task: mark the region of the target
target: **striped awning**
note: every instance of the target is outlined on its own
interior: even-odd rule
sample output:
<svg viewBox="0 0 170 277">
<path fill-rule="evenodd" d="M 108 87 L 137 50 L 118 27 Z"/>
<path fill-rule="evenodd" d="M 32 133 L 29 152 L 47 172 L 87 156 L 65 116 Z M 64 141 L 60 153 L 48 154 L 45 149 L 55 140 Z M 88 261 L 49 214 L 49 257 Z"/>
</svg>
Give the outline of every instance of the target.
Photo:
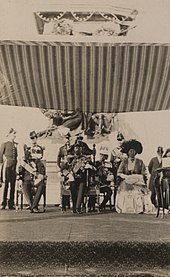
<svg viewBox="0 0 170 277">
<path fill-rule="evenodd" d="M 39 42 L 5 41 L 0 41 L 0 104 L 31 107 L 46 108 L 71 111 L 78 108 L 83 111 L 94 112 L 125 112 L 148 111 L 165 110 L 170 109 L 170 44 L 163 44 L 103 43 L 83 43 Z"/>
</svg>

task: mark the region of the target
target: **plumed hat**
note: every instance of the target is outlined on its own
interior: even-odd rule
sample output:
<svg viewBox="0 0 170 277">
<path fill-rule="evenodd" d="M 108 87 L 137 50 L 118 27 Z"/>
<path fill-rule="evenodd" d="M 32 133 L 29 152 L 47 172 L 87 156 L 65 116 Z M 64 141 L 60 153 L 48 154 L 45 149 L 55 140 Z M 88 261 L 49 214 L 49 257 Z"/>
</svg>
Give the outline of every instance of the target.
<svg viewBox="0 0 170 277">
<path fill-rule="evenodd" d="M 29 136 L 31 137 L 29 138 L 33 138 L 36 137 L 37 139 L 37 133 L 35 131 L 31 131 Z"/>
<path fill-rule="evenodd" d="M 127 154 L 130 149 L 134 149 L 135 150 L 137 154 L 141 154 L 143 150 L 142 144 L 138 141 L 134 139 L 132 139 L 128 141 L 124 141 L 121 145 L 121 151 L 122 153 L 126 153 Z"/>
<path fill-rule="evenodd" d="M 124 137 L 122 133 L 120 132 L 118 132 L 117 136 L 117 140 L 120 141 L 124 140 Z"/>
<path fill-rule="evenodd" d="M 71 138 L 71 134 L 68 132 L 65 136 L 66 140 L 67 139 Z"/>
<path fill-rule="evenodd" d="M 77 139 L 82 140 L 83 140 L 83 132 L 81 132 L 75 135 L 77 138 Z"/>
<path fill-rule="evenodd" d="M 167 155 L 170 151 L 170 148 L 168 148 L 165 152 L 165 153 L 163 157 L 167 157 Z"/>
<path fill-rule="evenodd" d="M 10 128 L 10 129 L 6 136 L 8 137 L 10 134 L 16 134 L 16 131 L 12 128 Z"/>
<path fill-rule="evenodd" d="M 105 155 L 109 156 L 109 151 L 107 147 L 101 147 L 100 150 L 99 154 L 100 153 L 102 155 L 104 155 L 107 156 Z"/>
</svg>

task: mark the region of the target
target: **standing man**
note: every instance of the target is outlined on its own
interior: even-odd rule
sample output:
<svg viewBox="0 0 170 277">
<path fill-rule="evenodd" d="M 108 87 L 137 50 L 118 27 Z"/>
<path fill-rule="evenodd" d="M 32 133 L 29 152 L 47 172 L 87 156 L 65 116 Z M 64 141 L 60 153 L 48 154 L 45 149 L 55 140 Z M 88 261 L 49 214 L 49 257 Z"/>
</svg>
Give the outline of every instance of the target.
<svg viewBox="0 0 170 277">
<path fill-rule="evenodd" d="M 69 132 L 68 135 L 67 133 L 65 137 L 64 135 L 65 140 L 65 144 L 59 148 L 58 154 L 57 157 L 57 164 L 61 171 L 65 169 L 69 169 L 70 157 L 70 152 L 71 148 L 70 139 L 71 136 Z"/>
<path fill-rule="evenodd" d="M 70 140 L 71 136 L 69 132 L 64 136 L 65 143 L 64 145 L 60 147 L 58 152 L 57 159 L 57 164 L 60 169 L 61 175 L 63 180 L 62 181 L 60 184 L 61 184 L 61 200 L 62 210 L 65 211 L 66 211 L 66 205 L 69 209 L 70 207 L 70 199 L 69 190 L 68 192 L 65 188 L 67 187 L 65 185 L 69 183 L 71 188 L 73 184 L 73 180 L 70 181 L 70 177 L 69 179 L 70 173 L 70 164 L 71 160 L 70 151 L 71 147 Z"/>
<path fill-rule="evenodd" d="M 1 174 L 1 180 L 4 184 L 4 190 L 3 195 L 2 208 L 0 209 L 5 209 L 7 204 L 8 204 L 9 209 L 11 210 L 15 209 L 14 204 L 15 183 L 16 181 L 16 169 L 18 152 L 17 151 L 17 144 L 15 141 L 16 136 L 16 132 L 12 127 L 8 132 L 7 136 L 8 140 L 4 143 L 1 145 L 0 154 Z M 10 194 L 9 198 L 8 203 L 7 202 L 7 198 L 9 185 L 10 183 Z"/>
<path fill-rule="evenodd" d="M 148 170 L 151 175 L 150 177 L 149 184 L 149 188 L 151 191 L 151 201 L 153 205 L 156 205 L 156 193 L 154 188 L 154 184 L 156 176 L 157 176 L 157 171 L 155 170 L 162 167 L 162 160 L 163 152 L 164 152 L 162 147 L 160 145 L 157 150 L 157 156 L 153 157 L 150 161 L 148 166 Z"/>
</svg>

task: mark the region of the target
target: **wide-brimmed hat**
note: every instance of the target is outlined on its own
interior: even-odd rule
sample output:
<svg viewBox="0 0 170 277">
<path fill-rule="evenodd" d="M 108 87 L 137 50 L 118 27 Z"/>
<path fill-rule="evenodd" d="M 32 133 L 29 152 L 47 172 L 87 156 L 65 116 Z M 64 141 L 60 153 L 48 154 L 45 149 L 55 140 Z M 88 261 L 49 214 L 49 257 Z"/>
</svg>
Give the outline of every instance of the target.
<svg viewBox="0 0 170 277">
<path fill-rule="evenodd" d="M 122 153 L 126 153 L 126 154 L 128 153 L 130 149 L 134 149 L 135 150 L 137 154 L 141 154 L 143 150 L 142 144 L 138 141 L 134 139 L 130 139 L 132 140 L 124 141 L 121 145 L 121 151 Z"/>
<path fill-rule="evenodd" d="M 101 155 L 109 156 L 109 152 L 107 147 L 102 147 L 99 152 Z"/>
<path fill-rule="evenodd" d="M 6 136 L 8 137 L 10 134 L 16 134 L 16 131 L 12 128 L 11 127 Z"/>
<path fill-rule="evenodd" d="M 166 148 L 168 149 L 166 150 L 164 156 L 162 157 L 167 157 L 167 153 L 169 153 L 170 152 L 170 148 Z"/>
</svg>

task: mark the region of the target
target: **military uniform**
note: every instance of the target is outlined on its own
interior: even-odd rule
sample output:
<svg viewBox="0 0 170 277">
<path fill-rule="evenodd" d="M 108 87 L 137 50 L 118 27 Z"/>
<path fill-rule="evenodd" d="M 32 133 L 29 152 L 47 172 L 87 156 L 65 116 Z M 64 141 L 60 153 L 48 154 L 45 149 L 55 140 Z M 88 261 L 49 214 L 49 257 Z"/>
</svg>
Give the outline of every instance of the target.
<svg viewBox="0 0 170 277">
<path fill-rule="evenodd" d="M 16 180 L 16 174 L 17 156 L 18 156 L 17 149 L 17 143 L 16 143 L 13 141 L 8 141 L 4 143 L 3 143 L 0 150 L 0 163 L 4 163 L 3 164 L 1 175 L 1 181 L 4 182 L 5 185 L 3 194 L 3 198 L 2 207 L 4 209 L 6 207 L 7 203 L 8 188 L 10 183 L 10 195 L 8 203 L 9 209 L 13 209 L 14 203 L 15 184 Z M 5 161 L 4 159 L 5 156 Z"/>
<path fill-rule="evenodd" d="M 43 193 L 45 185 L 45 180 L 44 182 L 46 170 L 45 166 L 41 159 L 43 156 L 43 148 L 35 141 L 32 146 L 28 147 L 26 144 L 24 147 L 25 159 L 25 163 L 22 164 L 22 169 L 20 172 L 21 176 L 22 174 L 23 184 L 23 191 L 26 199 L 30 207 L 32 213 L 38 211 L 38 206 L 41 196 Z M 33 139 L 37 139 L 37 135 L 34 131 L 30 133 L 30 138 Z M 38 179 L 40 174 L 42 177 L 39 182 L 35 186 L 36 176 Z M 35 187 L 37 189 L 34 191 Z"/>
<path fill-rule="evenodd" d="M 57 157 L 57 164 L 61 171 L 61 175 L 62 177 L 64 176 L 63 172 L 66 170 L 69 176 L 70 167 L 70 163 L 73 158 L 71 158 L 70 151 L 70 142 L 68 141 L 64 144 L 66 145 L 61 146 L 59 149 Z M 66 205 L 69 209 L 70 207 L 70 195 L 68 194 L 62 194 L 62 210 L 65 211 L 66 211 Z M 72 186 L 72 182 L 69 181 L 70 187 Z M 61 183 L 61 191 L 62 189 L 63 180 Z M 68 136 L 65 138 L 69 138 Z"/>
</svg>

